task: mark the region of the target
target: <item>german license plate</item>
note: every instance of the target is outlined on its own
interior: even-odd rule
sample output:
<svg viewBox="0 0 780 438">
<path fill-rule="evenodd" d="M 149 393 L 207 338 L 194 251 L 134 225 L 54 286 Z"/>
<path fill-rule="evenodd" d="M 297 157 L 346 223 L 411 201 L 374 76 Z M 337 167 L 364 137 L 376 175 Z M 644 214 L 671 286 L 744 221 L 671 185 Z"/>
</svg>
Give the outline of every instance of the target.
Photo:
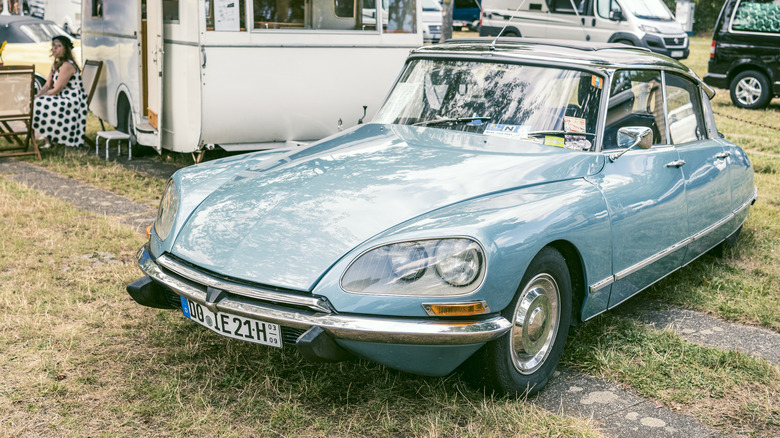
<svg viewBox="0 0 780 438">
<path fill-rule="evenodd" d="M 671 51 L 671 57 L 674 58 L 681 58 L 683 55 L 683 51 Z"/>
<path fill-rule="evenodd" d="M 206 307 L 184 297 L 180 297 L 184 316 L 224 336 L 274 347 L 282 347 L 281 330 L 279 325 L 225 313 L 213 312 Z"/>
</svg>

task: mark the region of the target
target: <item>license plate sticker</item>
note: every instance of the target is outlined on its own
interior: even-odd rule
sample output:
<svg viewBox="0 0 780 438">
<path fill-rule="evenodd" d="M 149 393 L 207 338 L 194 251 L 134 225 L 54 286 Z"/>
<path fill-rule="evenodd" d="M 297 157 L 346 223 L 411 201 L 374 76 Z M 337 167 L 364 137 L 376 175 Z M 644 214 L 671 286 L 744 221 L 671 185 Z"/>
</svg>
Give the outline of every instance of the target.
<svg viewBox="0 0 780 438">
<path fill-rule="evenodd" d="M 235 315 L 224 313 L 213 312 L 205 306 L 184 297 L 180 297 L 184 316 L 206 327 L 219 334 L 232 338 L 261 344 L 274 347 L 282 347 L 281 330 L 279 325 Z"/>
<path fill-rule="evenodd" d="M 681 58 L 683 55 L 683 51 L 672 51 L 671 53 L 671 57 L 674 58 Z"/>
</svg>

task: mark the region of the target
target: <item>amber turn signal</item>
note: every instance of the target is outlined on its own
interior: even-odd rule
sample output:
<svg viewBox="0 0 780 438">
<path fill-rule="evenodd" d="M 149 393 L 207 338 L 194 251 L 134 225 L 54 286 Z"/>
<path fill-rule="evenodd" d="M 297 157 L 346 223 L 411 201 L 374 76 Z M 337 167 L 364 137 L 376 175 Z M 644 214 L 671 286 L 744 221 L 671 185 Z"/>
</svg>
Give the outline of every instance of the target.
<svg viewBox="0 0 780 438">
<path fill-rule="evenodd" d="M 150 235 L 153 224 L 146 227 L 146 240 L 148 240 L 150 239 Z"/>
<path fill-rule="evenodd" d="M 449 303 L 423 304 L 423 307 L 430 316 L 468 316 L 489 313 L 489 308 L 485 301 L 477 301 L 479 302 L 457 303 Z"/>
</svg>

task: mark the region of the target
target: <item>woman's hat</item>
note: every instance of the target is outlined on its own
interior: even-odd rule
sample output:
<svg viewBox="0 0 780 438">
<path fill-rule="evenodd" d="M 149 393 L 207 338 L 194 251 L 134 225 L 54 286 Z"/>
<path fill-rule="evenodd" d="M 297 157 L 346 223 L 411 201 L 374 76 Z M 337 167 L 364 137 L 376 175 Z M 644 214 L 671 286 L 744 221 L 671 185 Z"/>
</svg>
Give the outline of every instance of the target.
<svg viewBox="0 0 780 438">
<path fill-rule="evenodd" d="M 57 35 L 52 38 L 52 42 L 56 40 L 61 42 L 63 46 L 69 49 L 73 49 L 73 44 L 71 40 L 71 39 L 66 36 L 62 35 Z"/>
</svg>

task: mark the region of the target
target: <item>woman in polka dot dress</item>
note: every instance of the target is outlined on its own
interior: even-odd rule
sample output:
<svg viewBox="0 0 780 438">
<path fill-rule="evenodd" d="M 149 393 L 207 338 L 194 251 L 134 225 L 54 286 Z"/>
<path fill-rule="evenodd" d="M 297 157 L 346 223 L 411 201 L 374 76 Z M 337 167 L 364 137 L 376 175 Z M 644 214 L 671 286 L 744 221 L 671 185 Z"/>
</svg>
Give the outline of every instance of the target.
<svg viewBox="0 0 780 438">
<path fill-rule="evenodd" d="M 33 128 L 41 135 L 47 137 L 47 147 L 54 143 L 72 147 L 80 147 L 84 142 L 87 110 L 86 97 L 79 69 L 74 60 L 72 53 L 73 44 L 67 36 L 55 36 L 52 40 L 52 55 L 55 60 L 50 74 L 45 84 L 36 96 L 34 106 Z"/>
</svg>

